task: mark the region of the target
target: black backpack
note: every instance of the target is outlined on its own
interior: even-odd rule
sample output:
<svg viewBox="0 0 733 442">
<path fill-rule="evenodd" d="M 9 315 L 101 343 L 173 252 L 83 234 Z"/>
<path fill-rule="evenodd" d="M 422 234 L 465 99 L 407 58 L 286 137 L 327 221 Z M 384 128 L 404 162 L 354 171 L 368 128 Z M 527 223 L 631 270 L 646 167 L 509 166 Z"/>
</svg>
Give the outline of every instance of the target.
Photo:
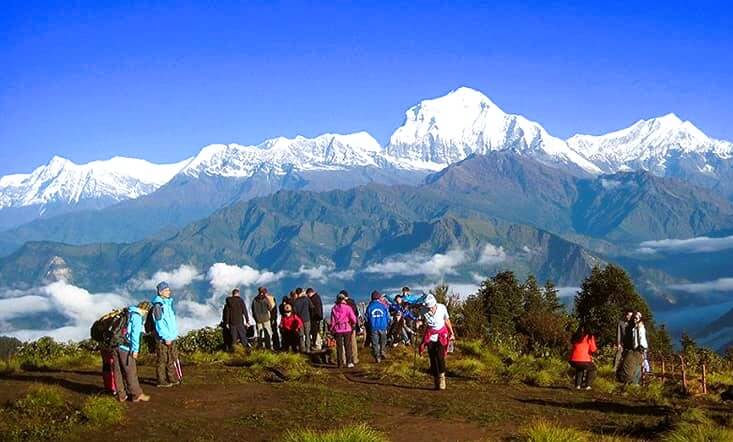
<svg viewBox="0 0 733 442">
<path fill-rule="evenodd" d="M 152 307 L 146 316 L 144 326 L 144 331 L 146 335 L 156 336 L 157 332 L 156 331 L 154 312 L 156 306 L 160 306 L 162 312 L 163 304 L 158 302 L 159 303 L 152 303 Z"/>
<path fill-rule="evenodd" d="M 90 331 L 91 339 L 97 342 L 102 346 L 106 348 L 114 348 L 123 345 L 130 345 L 127 337 L 130 311 L 126 308 L 113 311 L 103 316 L 93 323 Z"/>
</svg>

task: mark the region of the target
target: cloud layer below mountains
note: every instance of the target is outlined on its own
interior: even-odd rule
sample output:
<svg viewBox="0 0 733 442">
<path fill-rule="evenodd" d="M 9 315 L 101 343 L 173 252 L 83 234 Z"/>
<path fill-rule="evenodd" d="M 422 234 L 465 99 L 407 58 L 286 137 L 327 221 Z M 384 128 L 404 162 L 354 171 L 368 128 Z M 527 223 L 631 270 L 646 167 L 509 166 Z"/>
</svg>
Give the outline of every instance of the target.
<svg viewBox="0 0 733 442">
<path fill-rule="evenodd" d="M 0 290 L 0 333 L 15 336 L 23 340 L 33 340 L 47 335 L 61 341 L 87 339 L 91 324 L 98 318 L 109 311 L 140 302 L 131 293 L 141 290 L 152 292 L 159 281 L 166 281 L 176 293 L 176 303 L 181 333 L 205 326 L 214 326 L 220 322 L 222 302 L 234 287 L 240 287 L 244 299 L 251 299 L 257 287 L 275 283 L 286 278 L 297 278 L 322 284 L 330 280 L 350 281 L 360 273 L 375 275 L 424 277 L 430 280 L 443 281 L 445 276 L 457 274 L 460 267 L 476 262 L 484 266 L 492 266 L 505 261 L 509 258 L 503 248 L 488 244 L 477 250 L 455 250 L 429 255 L 415 253 L 390 257 L 367 267 L 361 273 L 354 270 L 335 271 L 335 266 L 327 264 L 300 268 L 296 271 L 271 271 L 217 262 L 204 272 L 192 265 L 186 264 L 174 269 L 159 270 L 151 276 L 132 280 L 113 293 L 94 293 L 63 280 L 27 290 Z M 190 285 L 205 281 L 210 285 L 209 297 L 200 302 L 191 292 Z M 452 284 L 463 297 L 475 292 L 478 286 L 471 283 Z"/>
<path fill-rule="evenodd" d="M 733 236 L 714 238 L 702 236 L 688 239 L 670 239 L 641 242 L 638 252 L 643 254 L 664 253 L 705 253 L 721 251 L 733 248 Z"/>
</svg>

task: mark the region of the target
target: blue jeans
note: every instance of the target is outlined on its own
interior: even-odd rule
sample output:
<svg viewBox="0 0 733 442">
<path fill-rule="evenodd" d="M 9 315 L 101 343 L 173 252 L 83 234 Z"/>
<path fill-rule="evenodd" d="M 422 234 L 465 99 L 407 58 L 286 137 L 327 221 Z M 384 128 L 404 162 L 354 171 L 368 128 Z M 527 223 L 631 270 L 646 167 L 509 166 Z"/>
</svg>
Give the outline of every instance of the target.
<svg viewBox="0 0 733 442">
<path fill-rule="evenodd" d="M 371 338 L 371 343 L 372 353 L 375 359 L 384 357 L 386 345 L 387 345 L 387 330 L 371 330 L 370 336 Z"/>
</svg>

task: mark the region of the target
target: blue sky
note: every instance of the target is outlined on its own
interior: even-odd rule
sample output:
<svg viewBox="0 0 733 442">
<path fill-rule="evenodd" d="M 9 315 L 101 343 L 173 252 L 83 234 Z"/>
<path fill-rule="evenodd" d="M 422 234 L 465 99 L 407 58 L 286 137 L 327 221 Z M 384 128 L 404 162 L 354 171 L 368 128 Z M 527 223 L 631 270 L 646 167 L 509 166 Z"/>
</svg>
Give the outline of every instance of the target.
<svg viewBox="0 0 733 442">
<path fill-rule="evenodd" d="M 2 2 L 0 50 L 0 174 L 29 171 L 56 154 L 81 162 L 124 154 L 159 161 L 175 161 L 196 153 L 204 144 L 220 142 L 256 143 L 269 137 L 367 130 L 383 143 L 402 121 L 405 109 L 422 99 L 441 95 L 461 85 L 479 88 L 503 109 L 541 122 L 553 134 L 564 137 L 577 133 L 601 133 L 629 125 L 638 119 L 674 112 L 691 121 L 711 136 L 733 140 L 733 13 L 726 3 L 701 2 L 692 7 L 677 2 L 593 5 L 571 2 L 480 3 L 378 2 L 329 2 L 325 5 L 285 2 L 190 2 L 52 1 Z"/>
</svg>

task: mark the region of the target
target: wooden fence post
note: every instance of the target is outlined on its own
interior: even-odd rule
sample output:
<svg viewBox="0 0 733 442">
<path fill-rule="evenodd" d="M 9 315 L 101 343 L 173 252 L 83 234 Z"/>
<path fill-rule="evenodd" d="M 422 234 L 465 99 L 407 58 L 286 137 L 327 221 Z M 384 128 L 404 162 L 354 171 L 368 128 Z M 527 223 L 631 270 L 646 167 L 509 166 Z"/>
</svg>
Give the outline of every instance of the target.
<svg viewBox="0 0 733 442">
<path fill-rule="evenodd" d="M 679 355 L 681 371 L 682 373 L 682 381 L 683 389 L 685 393 L 688 393 L 687 377 L 685 361 L 683 355 Z"/>
<path fill-rule="evenodd" d="M 707 394 L 707 377 L 706 364 L 703 363 L 702 368 L 702 376 L 701 380 L 702 386 L 702 390 L 703 394 Z"/>
</svg>

